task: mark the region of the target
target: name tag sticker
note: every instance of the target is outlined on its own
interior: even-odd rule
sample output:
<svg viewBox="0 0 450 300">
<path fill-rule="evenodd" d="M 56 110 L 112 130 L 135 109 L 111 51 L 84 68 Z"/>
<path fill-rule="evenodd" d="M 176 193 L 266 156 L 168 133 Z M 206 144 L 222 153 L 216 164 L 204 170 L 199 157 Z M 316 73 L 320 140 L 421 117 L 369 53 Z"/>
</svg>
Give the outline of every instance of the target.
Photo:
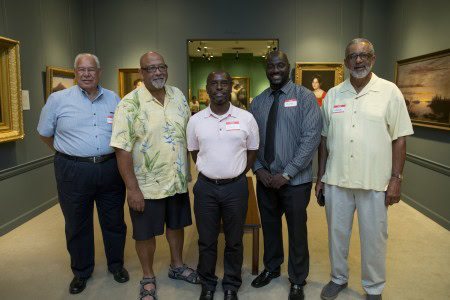
<svg viewBox="0 0 450 300">
<path fill-rule="evenodd" d="M 297 105 L 297 99 L 288 99 L 290 100 L 285 100 L 284 105 L 285 108 L 294 107 L 298 106 Z"/>
<path fill-rule="evenodd" d="M 107 116 L 107 124 L 112 124 L 113 122 L 113 116 Z"/>
<path fill-rule="evenodd" d="M 332 113 L 343 113 L 345 110 L 346 105 L 334 105 L 332 111 Z"/>
<path fill-rule="evenodd" d="M 240 130 L 240 126 L 239 121 L 232 121 L 230 122 L 226 122 L 226 129 L 227 131 L 234 130 Z"/>
</svg>

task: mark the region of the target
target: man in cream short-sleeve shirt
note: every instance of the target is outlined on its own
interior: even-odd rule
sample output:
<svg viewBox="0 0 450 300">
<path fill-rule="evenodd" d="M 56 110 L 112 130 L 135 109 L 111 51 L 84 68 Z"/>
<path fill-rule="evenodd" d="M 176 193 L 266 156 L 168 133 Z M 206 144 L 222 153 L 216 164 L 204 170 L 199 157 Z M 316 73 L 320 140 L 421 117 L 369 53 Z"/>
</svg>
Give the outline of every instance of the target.
<svg viewBox="0 0 450 300">
<path fill-rule="evenodd" d="M 347 286 L 348 278 L 347 260 L 354 212 L 358 210 L 358 216 L 361 244 L 362 268 L 362 284 L 368 299 L 380 299 L 385 283 L 385 267 L 387 232 L 387 207 L 399 202 L 403 168 L 405 159 L 406 147 L 405 136 L 413 134 L 412 126 L 402 94 L 395 84 L 377 77 L 371 70 L 375 62 L 374 48 L 370 41 L 363 39 L 354 39 L 347 45 L 345 63 L 350 72 L 350 78 L 328 92 L 322 108 L 323 124 L 321 143 L 319 149 L 319 161 L 318 180 L 316 186 L 316 195 L 324 194 L 329 234 L 329 247 L 331 267 L 331 280 L 322 290 L 321 299 L 335 299 L 340 291 Z"/>
</svg>

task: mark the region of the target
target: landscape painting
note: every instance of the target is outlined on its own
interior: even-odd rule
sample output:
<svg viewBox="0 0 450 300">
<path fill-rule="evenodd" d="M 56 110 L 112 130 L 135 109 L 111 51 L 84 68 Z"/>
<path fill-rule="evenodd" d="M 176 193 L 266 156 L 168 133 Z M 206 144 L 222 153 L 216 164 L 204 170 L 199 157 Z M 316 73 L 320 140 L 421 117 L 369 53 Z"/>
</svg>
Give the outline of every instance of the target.
<svg viewBox="0 0 450 300">
<path fill-rule="evenodd" d="M 445 50 L 421 56 L 403 60 L 397 62 L 396 79 L 396 83 L 402 92 L 404 96 L 410 117 L 414 125 L 418 125 L 442 129 L 450 130 L 450 49 Z"/>
</svg>

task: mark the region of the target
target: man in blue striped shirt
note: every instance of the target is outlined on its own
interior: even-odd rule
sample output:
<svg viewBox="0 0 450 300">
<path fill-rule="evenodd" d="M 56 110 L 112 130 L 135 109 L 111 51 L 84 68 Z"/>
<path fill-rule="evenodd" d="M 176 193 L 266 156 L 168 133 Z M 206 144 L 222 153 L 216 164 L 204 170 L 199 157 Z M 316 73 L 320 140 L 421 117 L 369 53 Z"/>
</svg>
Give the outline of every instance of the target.
<svg viewBox="0 0 450 300">
<path fill-rule="evenodd" d="M 123 208 L 125 197 L 125 187 L 118 170 L 114 151 L 109 145 L 111 136 L 114 111 L 120 99 L 115 93 L 98 85 L 101 72 L 99 60 L 95 55 L 83 53 L 77 56 L 74 61 L 76 86 L 51 94 L 42 111 L 37 129 L 43 142 L 56 152 L 54 162 L 59 201 L 64 216 L 67 247 L 71 257 L 71 266 L 74 277 L 70 284 L 69 293 L 74 294 L 82 292 L 94 268 L 94 244 L 93 209 L 95 200 L 103 236 L 108 267 L 117 282 L 125 282 L 129 280 L 128 272 L 123 268 L 126 231 Z"/>
<path fill-rule="evenodd" d="M 319 144 L 322 125 L 320 111 L 314 94 L 305 88 L 295 84 L 289 79 L 290 66 L 286 55 L 280 51 L 274 51 L 267 57 L 266 74 L 271 85 L 251 102 L 250 112 L 254 115 L 259 127 L 260 143 L 257 159 L 253 167 L 253 171 L 257 178 L 257 195 L 262 224 L 264 239 L 264 261 L 265 269 L 252 283 L 253 287 L 258 288 L 266 285 L 274 278 L 280 276 L 280 267 L 284 259 L 282 231 L 282 215 L 285 214 L 289 233 L 289 252 L 288 271 L 291 284 L 289 299 L 294 300 L 304 299 L 303 287 L 309 272 L 309 258 L 306 221 L 307 217 L 306 209 L 309 202 L 312 184 L 312 160 Z"/>
</svg>

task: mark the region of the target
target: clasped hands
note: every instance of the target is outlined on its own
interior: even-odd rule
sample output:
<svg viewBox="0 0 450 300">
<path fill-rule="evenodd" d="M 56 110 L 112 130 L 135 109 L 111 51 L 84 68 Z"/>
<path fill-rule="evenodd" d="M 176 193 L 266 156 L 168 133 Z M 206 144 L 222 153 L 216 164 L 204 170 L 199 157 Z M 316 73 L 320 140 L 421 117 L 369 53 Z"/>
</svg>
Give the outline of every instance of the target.
<svg viewBox="0 0 450 300">
<path fill-rule="evenodd" d="M 265 187 L 270 188 L 278 189 L 282 187 L 284 185 L 288 183 L 288 180 L 281 175 L 283 174 L 280 173 L 273 175 L 263 168 L 256 170 L 256 174 L 257 180 L 261 181 Z"/>
</svg>

